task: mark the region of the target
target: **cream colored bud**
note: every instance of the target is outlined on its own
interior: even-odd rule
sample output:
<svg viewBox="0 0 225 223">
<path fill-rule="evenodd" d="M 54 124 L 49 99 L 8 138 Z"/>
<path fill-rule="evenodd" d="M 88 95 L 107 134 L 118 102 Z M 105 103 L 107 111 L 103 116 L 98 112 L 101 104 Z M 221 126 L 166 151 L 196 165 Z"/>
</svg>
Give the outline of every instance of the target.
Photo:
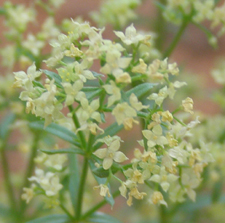
<svg viewBox="0 0 225 223">
<path fill-rule="evenodd" d="M 184 111 L 188 112 L 192 114 L 194 113 L 193 110 L 193 100 L 189 97 L 188 97 L 184 100 L 182 100 L 182 104 Z"/>
</svg>

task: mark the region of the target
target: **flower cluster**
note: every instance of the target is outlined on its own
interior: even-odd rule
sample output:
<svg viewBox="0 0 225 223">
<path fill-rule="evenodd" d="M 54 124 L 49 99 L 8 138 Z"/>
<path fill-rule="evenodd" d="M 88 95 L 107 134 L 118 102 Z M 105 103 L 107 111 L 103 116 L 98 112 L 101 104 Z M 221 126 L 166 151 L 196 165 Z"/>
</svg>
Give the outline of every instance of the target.
<svg viewBox="0 0 225 223">
<path fill-rule="evenodd" d="M 206 20 L 210 21 L 211 25 L 212 28 L 219 27 L 220 31 L 219 29 L 218 36 L 222 36 L 225 32 L 225 28 L 224 24 L 225 20 L 225 17 L 223 12 L 225 7 L 225 4 L 218 6 L 217 5 L 217 1 L 211 0 L 206 0 L 208 1 L 202 0 L 183 0 L 179 1 L 171 0 L 167 0 L 165 5 L 164 16 L 166 19 L 176 24 L 181 24 L 179 23 L 185 22 L 185 20 L 189 19 L 194 23 L 199 25 L 201 23 Z M 208 38 L 209 43 L 214 46 L 216 45 L 216 38 L 211 34 L 209 30 L 205 29 L 202 29 L 205 31 Z"/>
<path fill-rule="evenodd" d="M 141 45 L 149 46 L 150 36 L 137 33 L 133 24 L 126 28 L 125 33 L 115 30 L 115 35 L 120 38 L 122 44 L 103 39 L 102 35 L 103 29 L 92 27 L 87 23 L 80 23 L 73 21 L 73 29 L 67 34 L 60 34 L 57 40 L 52 41 L 53 55 L 45 61 L 47 66 L 55 70 L 55 72 L 46 70 L 36 71 L 35 63 L 28 68 L 27 72 L 14 72 L 16 80 L 14 85 L 23 88 L 20 97 L 26 104 L 26 111 L 45 119 L 45 127 L 49 125 L 52 121 L 64 125 L 73 120 L 74 126 L 70 129 L 76 132 L 78 138 L 78 144 L 83 152 L 88 154 L 92 153 L 92 159 L 99 175 L 108 176 L 105 184 L 99 183 L 100 192 L 101 196 L 111 196 L 108 184 L 111 178 L 117 179 L 121 184 L 119 189 L 123 197 L 128 197 L 127 204 L 131 206 L 133 198 L 142 199 L 148 195 L 150 200 L 153 204 L 162 204 L 167 205 L 163 194 L 168 193 L 171 201 L 184 201 L 186 193 L 193 200 L 195 200 L 195 189 L 200 183 L 203 169 L 212 159 L 206 146 L 195 148 L 188 140 L 191 136 L 190 132 L 199 122 L 197 118 L 187 124 L 178 116 L 174 116 L 178 110 L 193 114 L 193 100 L 189 97 L 183 100 L 179 109 L 173 112 L 164 109 L 164 101 L 174 98 L 176 91 L 187 83 L 177 81 L 172 82 L 170 77 L 179 75 L 179 70 L 176 63 L 169 63 L 167 58 L 163 60 L 156 59 L 150 62 L 143 57 L 138 57 L 136 53 Z M 125 130 L 131 130 L 135 124 L 144 123 L 142 130 L 143 139 L 139 140 L 140 148 L 135 149 L 134 158 L 128 168 L 120 164 L 128 159 L 120 147 L 122 141 L 116 134 L 123 126 Z M 51 173 L 44 174 L 43 171 L 37 170 L 35 177 L 29 179 L 39 184 L 48 196 L 57 194 L 61 187 L 56 176 Z M 105 120 L 106 113 L 110 113 L 116 120 L 116 129 L 114 133 L 101 127 Z M 42 74 L 46 74 L 47 78 L 43 84 L 35 80 Z M 122 171 L 126 181 L 120 179 L 114 175 L 113 172 Z M 101 63 L 100 73 L 95 73 L 93 65 L 97 62 Z M 42 180 L 51 186 L 53 181 L 58 186 L 53 189 L 44 187 Z M 145 184 L 150 188 L 143 192 L 139 191 L 139 184 Z M 92 139 L 93 137 L 97 139 L 93 145 L 85 143 L 85 139 Z M 66 106 L 70 109 L 67 114 L 61 111 Z M 100 148 L 102 144 L 106 144 L 108 148 Z M 50 161 L 44 163 L 50 165 Z"/>
<path fill-rule="evenodd" d="M 126 26 L 128 21 L 135 19 L 137 16 L 134 11 L 134 10 L 137 6 L 141 4 L 141 0 L 108 0 L 106 1 L 102 1 L 101 8 L 100 6 L 100 11 L 91 13 L 91 18 L 101 27 L 105 26 L 107 24 L 112 24 L 115 28 L 120 29 L 121 29 Z"/>
<path fill-rule="evenodd" d="M 35 158 L 35 162 L 40 166 L 42 166 L 42 168 L 36 168 L 35 172 L 35 176 L 33 176 L 27 179 L 32 183 L 30 188 L 23 188 L 24 192 L 21 197 L 22 199 L 26 200 L 26 203 L 29 203 L 30 201 L 35 195 L 42 194 L 47 198 L 46 203 L 48 203 L 51 207 L 52 205 L 54 206 L 59 204 L 58 198 L 59 196 L 59 192 L 63 187 L 63 186 L 60 182 L 60 176 L 61 172 L 65 170 L 64 165 L 67 160 L 67 156 L 63 154 L 47 155 L 43 153 Z M 45 170 L 42 169 L 44 168 Z"/>
</svg>

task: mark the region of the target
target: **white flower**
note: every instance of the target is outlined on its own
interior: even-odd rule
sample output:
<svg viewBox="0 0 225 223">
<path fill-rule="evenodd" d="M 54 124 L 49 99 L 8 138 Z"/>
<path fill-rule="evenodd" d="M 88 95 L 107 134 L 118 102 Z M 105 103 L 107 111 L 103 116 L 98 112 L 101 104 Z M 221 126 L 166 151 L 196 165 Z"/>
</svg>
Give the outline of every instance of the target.
<svg viewBox="0 0 225 223">
<path fill-rule="evenodd" d="M 154 145 L 159 145 L 163 147 L 164 147 L 165 144 L 168 144 L 168 141 L 165 136 L 162 135 L 162 129 L 160 125 L 158 124 L 153 127 L 152 131 L 150 130 L 143 130 L 142 132 L 144 136 L 148 141 L 147 143 L 148 147 L 151 147 L 149 148 L 156 146 Z"/>
<path fill-rule="evenodd" d="M 54 196 L 58 194 L 59 190 L 61 190 L 63 186 L 59 183 L 59 177 L 53 173 L 52 172 L 48 172 L 45 174 L 43 170 L 39 169 L 36 169 L 35 171 L 35 175 L 37 176 L 31 176 L 33 177 L 29 178 L 29 181 L 33 181 L 39 184 L 42 189 L 44 190 L 46 195 L 49 196 Z"/>
<path fill-rule="evenodd" d="M 83 87 L 83 82 L 80 80 L 78 80 L 74 82 L 72 86 L 71 84 L 66 82 L 67 83 L 62 83 L 63 86 L 66 94 L 66 98 L 65 103 L 67 105 L 71 105 L 73 104 L 77 94 L 78 94 L 78 93 Z"/>
<path fill-rule="evenodd" d="M 133 25 L 132 23 L 130 26 L 126 28 L 125 33 L 125 34 L 122 32 L 118 31 L 114 31 L 114 32 L 126 45 L 137 44 L 140 42 L 145 43 L 147 45 L 151 44 L 148 42 L 151 37 L 150 35 L 146 35 L 138 34 L 136 30 Z"/>
<path fill-rule="evenodd" d="M 110 194 L 108 186 L 104 184 L 100 184 L 100 185 L 94 187 L 94 191 L 95 190 L 100 188 L 100 195 L 104 197 L 106 197 L 106 195 L 109 197 L 111 197 L 111 194 Z"/>
<path fill-rule="evenodd" d="M 137 116 L 135 109 L 130 106 L 129 106 L 127 102 L 125 102 L 123 103 L 117 104 L 115 108 L 113 109 L 112 113 L 115 117 L 118 124 L 119 125 L 123 124 L 126 130 L 130 130 L 132 127 L 134 122 L 139 123 L 132 118 Z"/>
<path fill-rule="evenodd" d="M 194 113 L 193 110 L 193 100 L 189 97 L 188 97 L 184 100 L 182 100 L 182 104 L 184 111 L 188 112 L 192 114 Z"/>
<path fill-rule="evenodd" d="M 155 204 L 161 204 L 167 206 L 167 204 L 163 197 L 162 193 L 158 191 L 154 191 L 152 194 L 150 199 L 149 202 Z"/>
<path fill-rule="evenodd" d="M 14 84 L 15 87 L 25 87 L 29 81 L 30 85 L 36 78 L 40 76 L 42 72 L 38 71 L 36 71 L 36 67 L 34 62 L 32 65 L 28 67 L 27 72 L 26 74 L 24 71 L 14 72 L 15 77 L 16 81 Z"/>
<path fill-rule="evenodd" d="M 159 183 L 164 191 L 167 192 L 170 186 L 170 183 L 176 181 L 178 178 L 179 177 L 173 174 L 168 174 L 167 171 L 166 171 L 164 166 L 162 166 L 159 174 L 155 174 L 151 176 L 149 180 L 155 182 Z"/>
<path fill-rule="evenodd" d="M 33 184 L 32 188 L 23 188 L 24 193 L 21 195 L 21 199 L 26 200 L 27 205 L 28 204 L 35 194 L 34 189 L 33 191 L 33 186 L 34 186 Z"/>
<path fill-rule="evenodd" d="M 115 83 L 116 82 L 110 81 L 110 84 L 104 85 L 103 87 L 107 93 L 111 95 L 110 97 L 109 95 L 108 102 L 108 103 L 107 107 L 111 107 L 109 106 L 113 105 L 113 103 L 120 100 L 121 99 L 121 95 L 120 88 L 117 87 Z"/>
<path fill-rule="evenodd" d="M 157 105 L 160 106 L 161 106 L 161 105 L 165 98 L 169 95 L 169 91 L 166 85 L 164 88 L 163 86 L 162 90 L 161 88 L 158 94 L 157 93 L 153 93 L 147 98 L 150 100 L 154 100 Z"/>
<path fill-rule="evenodd" d="M 118 151 L 120 147 L 120 139 L 115 139 L 109 144 L 108 148 L 103 148 L 96 150 L 93 154 L 100 158 L 101 159 L 103 159 L 103 167 L 104 169 L 108 169 L 112 166 L 113 162 L 113 159 L 116 162 L 123 162 L 128 159 L 121 151 Z"/>
</svg>

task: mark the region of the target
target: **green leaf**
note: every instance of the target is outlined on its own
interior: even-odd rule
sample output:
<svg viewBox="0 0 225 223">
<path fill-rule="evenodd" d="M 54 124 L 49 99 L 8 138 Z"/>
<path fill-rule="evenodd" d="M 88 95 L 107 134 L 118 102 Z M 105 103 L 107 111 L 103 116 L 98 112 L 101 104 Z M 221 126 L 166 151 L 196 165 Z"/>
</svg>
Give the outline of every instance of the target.
<svg viewBox="0 0 225 223">
<path fill-rule="evenodd" d="M 92 71 L 91 71 L 94 77 L 101 77 L 105 75 L 101 74 L 100 74 L 96 72 Z"/>
<path fill-rule="evenodd" d="M 85 153 L 84 151 L 78 148 L 66 148 L 62 149 L 52 150 L 43 149 L 39 150 L 49 155 L 59 154 L 66 153 L 71 153 L 84 155 Z"/>
<path fill-rule="evenodd" d="M 74 212 L 76 212 L 78 204 L 77 205 L 77 200 L 79 188 L 79 181 L 80 183 L 79 174 L 79 165 L 78 160 L 76 154 L 71 154 L 67 157 L 69 157 L 69 170 L 70 168 L 69 177 L 69 189 L 71 201 L 73 205 L 74 209 Z"/>
<path fill-rule="evenodd" d="M 9 207 L 7 207 L 4 205 L 0 203 L 0 216 L 4 217 L 8 217 L 8 216 L 12 215 L 12 213 Z"/>
<path fill-rule="evenodd" d="M 158 84 L 152 83 L 144 83 L 142 84 L 141 84 L 133 88 L 126 92 L 126 97 L 127 95 L 128 99 L 133 92 L 137 97 L 139 99 L 150 93 L 152 88 Z"/>
<path fill-rule="evenodd" d="M 178 204 L 178 210 L 176 210 L 177 212 L 182 211 L 189 213 L 192 213 L 196 211 L 204 208 L 210 205 L 211 203 L 211 198 L 209 194 L 197 194 L 196 199 L 196 201 L 195 202 L 191 201 L 186 201 L 186 202 L 182 204 Z"/>
<path fill-rule="evenodd" d="M 102 90 L 102 88 L 96 87 L 85 87 L 81 90 L 86 94 L 87 99 L 90 100 L 101 94 Z"/>
<path fill-rule="evenodd" d="M 217 181 L 219 182 L 216 182 L 213 186 L 211 197 L 213 203 L 218 202 L 218 201 L 220 198 L 222 194 L 223 190 L 223 182 L 221 181 Z"/>
<path fill-rule="evenodd" d="M 16 50 L 16 58 L 18 59 L 20 56 L 25 55 L 27 57 L 32 61 L 36 61 L 36 58 L 35 57 L 30 50 L 26 49 L 22 47 L 17 47 Z"/>
<path fill-rule="evenodd" d="M 0 8 L 0 15 L 5 15 L 6 14 L 6 10 L 4 8 Z"/>
<path fill-rule="evenodd" d="M 111 195 L 111 197 L 106 196 L 106 197 L 103 198 L 108 202 L 106 203 L 109 203 L 113 208 L 113 206 L 115 202 L 110 190 L 110 186 L 108 183 L 107 185 L 109 189 L 109 191 Z M 107 180 L 107 178 L 99 177 L 94 174 L 93 175 L 94 177 L 100 186 L 100 184 L 105 184 Z M 93 161 L 94 160 L 89 160 L 89 164 L 90 168 L 92 171 L 96 169 L 95 165 Z"/>
<path fill-rule="evenodd" d="M 26 222 L 27 223 L 69 223 L 70 221 L 69 222 L 69 217 L 67 215 L 57 214 L 52 214 L 54 215 L 50 215 L 36 219 Z"/>
<path fill-rule="evenodd" d="M 104 178 L 109 176 L 109 170 L 106 170 L 102 167 L 97 168 L 97 167 L 93 169 L 92 168 L 92 172 L 97 176 L 101 178 Z M 113 164 L 110 169 L 111 169 L 112 173 L 114 174 L 120 170 L 121 170 L 120 164 L 119 166 L 117 163 L 113 163 Z"/>
<path fill-rule="evenodd" d="M 163 11 L 166 10 L 166 6 L 158 1 L 154 1 L 154 3 L 157 7 Z"/>
<path fill-rule="evenodd" d="M 10 114 L 3 118 L 3 120 L 0 124 L 0 137 L 1 139 L 5 139 L 7 137 L 9 130 L 10 125 L 14 122 L 15 119 L 15 115 L 11 113 Z"/>
<path fill-rule="evenodd" d="M 43 85 L 39 82 L 34 80 L 35 81 L 32 81 L 34 87 L 38 87 L 42 88 L 46 90 Z"/>
<path fill-rule="evenodd" d="M 55 80 L 54 84 L 55 83 L 57 87 L 62 88 L 64 87 L 61 85 L 62 80 L 60 76 L 58 74 L 48 70 L 43 70 L 41 69 L 42 72 L 46 74 L 46 75 L 50 80 L 54 79 Z"/>
<path fill-rule="evenodd" d="M 107 214 L 101 212 L 97 212 L 93 214 L 88 218 L 89 223 L 90 222 L 97 223 L 120 223 L 122 222 L 117 219 Z"/>
<path fill-rule="evenodd" d="M 45 131 L 59 137 L 60 138 L 65 140 L 66 141 L 71 143 L 72 144 L 78 146 L 76 147 L 80 147 L 79 141 L 75 133 L 71 131 L 66 128 L 55 123 L 52 123 L 45 128 L 44 127 L 44 122 L 42 121 L 36 121 L 38 122 L 33 122 L 29 123 L 29 127 L 32 129 L 41 130 Z"/>
</svg>

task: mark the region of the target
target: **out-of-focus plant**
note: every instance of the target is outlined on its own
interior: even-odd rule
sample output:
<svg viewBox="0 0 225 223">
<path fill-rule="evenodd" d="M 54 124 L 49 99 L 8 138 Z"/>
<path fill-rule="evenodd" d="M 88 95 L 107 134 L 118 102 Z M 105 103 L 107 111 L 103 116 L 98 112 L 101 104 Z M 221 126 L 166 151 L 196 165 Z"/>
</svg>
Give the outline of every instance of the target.
<svg viewBox="0 0 225 223">
<path fill-rule="evenodd" d="M 217 158 L 216 150 L 208 143 L 219 138 L 203 137 L 206 126 L 200 132 L 198 126 L 200 118 L 193 113 L 193 100 L 187 95 L 179 101 L 178 106 L 173 108 L 176 91 L 181 92 L 186 83 L 176 80 L 180 72 L 176 63 L 168 63 L 168 58 L 174 50 L 189 23 L 194 24 L 206 33 L 210 44 L 216 45 L 216 37 L 201 23 L 205 20 L 211 21 L 213 27 L 220 25 L 219 35 L 223 35 L 224 29 L 223 5 L 217 6 L 218 1 L 209 0 L 206 5 L 202 0 L 194 1 L 156 1 L 158 12 L 153 32 L 138 31 L 132 23 L 138 16 L 135 10 L 142 2 L 136 0 L 104 1 L 99 11 L 90 15 L 100 27 L 110 24 L 115 28 L 114 37 L 110 40 L 103 38 L 104 28 L 97 28 L 79 19 L 63 21 L 61 25 L 56 25 L 54 21 L 55 11 L 64 1 L 45 1 L 37 0 L 31 8 L 6 2 L 0 12 L 4 15 L 8 29 L 6 36 L 9 41 L 13 41 L 1 51 L 4 59 L 1 63 L 8 66 L 8 75 L 3 76 L 0 101 L 4 116 L 0 126 L 0 138 L 1 155 L 7 201 L 7 205 L 0 205 L 0 212 L 5 213 L 1 221 L 34 223 L 41 222 L 121 222 L 117 218 L 98 211 L 108 203 L 113 207 L 116 197 L 121 196 L 125 198 L 128 206 L 141 202 L 136 200 L 145 200 L 149 203 L 159 207 L 160 213 L 159 222 L 175 222 L 176 212 L 186 206 L 180 204 L 188 199 L 196 201 L 196 188 L 211 177 L 216 181 L 220 175 L 215 164 L 206 166 Z M 24 153 L 29 151 L 29 155 L 22 155 L 28 159 L 23 181 L 13 186 L 6 154 L 6 150 L 17 149 Z M 36 5 L 43 7 L 48 16 L 38 32 L 32 33 L 27 24 L 35 21 Z M 162 46 L 168 21 L 180 27 L 167 49 Z M 137 146 L 125 148 L 126 142 L 120 132 L 126 132 L 138 127 L 140 134 L 136 139 Z M 15 130 L 24 136 L 17 145 L 13 145 L 10 136 Z M 13 84 L 11 76 L 15 63 L 28 67 L 23 71 L 13 72 L 15 79 Z M 219 195 L 215 185 L 212 194 L 212 201 L 216 203 Z M 57 144 L 52 134 L 65 141 Z M 48 52 L 44 51 L 49 41 L 51 48 Z M 11 88 L 21 88 L 20 94 Z M 99 192 L 103 199 L 97 202 Z M 195 140 L 198 133 L 200 141 Z M 144 217 L 137 220 L 144 222 Z"/>
</svg>

